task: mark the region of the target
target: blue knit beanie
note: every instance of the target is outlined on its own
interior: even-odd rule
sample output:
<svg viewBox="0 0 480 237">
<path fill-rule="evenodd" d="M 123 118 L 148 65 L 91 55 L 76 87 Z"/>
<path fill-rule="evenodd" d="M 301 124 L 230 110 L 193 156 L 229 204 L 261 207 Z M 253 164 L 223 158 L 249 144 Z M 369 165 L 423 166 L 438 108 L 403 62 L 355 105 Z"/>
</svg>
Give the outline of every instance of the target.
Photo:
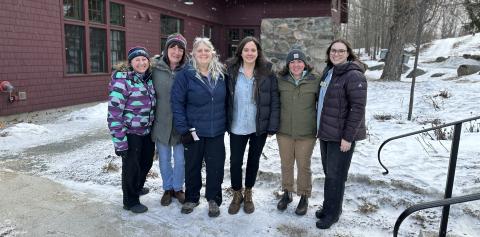
<svg viewBox="0 0 480 237">
<path fill-rule="evenodd" d="M 149 55 L 146 48 L 138 46 L 131 48 L 128 53 L 128 63 L 131 63 L 131 60 L 136 57 L 139 56 L 143 56 L 149 59 Z"/>
</svg>

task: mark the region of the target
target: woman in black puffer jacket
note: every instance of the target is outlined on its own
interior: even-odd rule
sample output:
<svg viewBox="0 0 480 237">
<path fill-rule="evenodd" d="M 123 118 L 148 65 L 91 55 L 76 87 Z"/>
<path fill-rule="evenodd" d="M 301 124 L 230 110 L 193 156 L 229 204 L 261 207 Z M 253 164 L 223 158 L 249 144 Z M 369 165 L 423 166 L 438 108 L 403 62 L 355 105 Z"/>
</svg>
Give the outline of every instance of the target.
<svg viewBox="0 0 480 237">
<path fill-rule="evenodd" d="M 367 82 L 364 73 L 365 69 L 362 63 L 358 61 L 352 50 L 350 45 L 347 41 L 339 39 L 332 42 L 327 50 L 327 65 L 324 71 L 320 87 L 317 120 L 318 130 L 317 135 L 320 143 L 322 163 L 325 176 L 323 208 L 316 212 L 317 221 L 316 226 L 321 229 L 328 229 L 333 224 L 337 222 L 341 214 L 345 184 L 355 145 L 355 141 L 365 139 L 366 135 L 365 122 L 365 109 L 367 97 Z"/>
</svg>

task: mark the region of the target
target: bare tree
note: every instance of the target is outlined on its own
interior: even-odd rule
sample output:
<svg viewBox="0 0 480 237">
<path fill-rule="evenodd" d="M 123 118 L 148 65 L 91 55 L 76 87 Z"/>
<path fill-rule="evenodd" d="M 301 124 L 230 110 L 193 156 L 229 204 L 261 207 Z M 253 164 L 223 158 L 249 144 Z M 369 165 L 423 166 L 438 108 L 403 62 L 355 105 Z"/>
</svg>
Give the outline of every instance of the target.
<svg viewBox="0 0 480 237">
<path fill-rule="evenodd" d="M 480 31 L 480 0 L 464 0 L 464 5 L 468 15 L 470 21 L 471 22 L 466 25 L 467 30 L 471 31 L 473 34 L 477 31 Z"/>
<path fill-rule="evenodd" d="M 459 32 L 463 19 L 465 16 L 464 9 L 462 4 L 463 0 L 452 0 L 448 1 L 448 3 L 444 0 L 444 4 L 443 2 L 440 9 L 439 8 L 440 14 L 440 36 L 442 39 L 456 36 Z"/>
<path fill-rule="evenodd" d="M 344 37 L 350 39 L 349 40 L 355 48 L 364 48 L 365 52 L 374 60 L 380 48 L 385 48 L 389 37 L 388 29 L 392 21 L 393 3 L 392 5 L 393 0 L 352 0 L 348 1 L 349 7 L 349 14 L 348 31 Z"/>
<path fill-rule="evenodd" d="M 415 0 L 395 0 L 394 5 L 394 15 L 393 19 L 395 19 L 394 24 L 389 28 L 390 34 L 390 41 L 388 45 L 389 53 L 388 52 L 385 62 L 385 66 L 381 78 L 382 80 L 393 81 L 399 81 L 401 77 L 402 71 L 402 58 L 405 44 L 407 40 L 406 37 L 406 26 L 409 25 L 412 19 L 410 12 L 412 12 L 415 8 Z"/>
<path fill-rule="evenodd" d="M 418 59 L 419 55 L 422 35 L 425 29 L 425 25 L 430 22 L 435 18 L 437 11 L 440 5 L 440 0 L 417 0 L 415 10 L 416 15 L 415 16 L 417 21 L 416 25 L 417 29 L 416 28 L 415 45 L 416 45 L 415 50 L 415 57 L 413 70 L 409 104 L 408 120 L 411 120 L 413 107 L 414 93 L 415 84 L 416 78 L 416 72 L 418 64 Z"/>
</svg>

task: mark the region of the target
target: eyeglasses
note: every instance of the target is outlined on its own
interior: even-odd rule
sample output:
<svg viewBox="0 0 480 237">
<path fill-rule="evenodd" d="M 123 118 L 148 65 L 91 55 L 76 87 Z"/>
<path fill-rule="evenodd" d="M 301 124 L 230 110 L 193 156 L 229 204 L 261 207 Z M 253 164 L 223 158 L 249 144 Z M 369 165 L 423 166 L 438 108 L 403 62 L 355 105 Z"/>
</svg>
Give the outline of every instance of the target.
<svg viewBox="0 0 480 237">
<path fill-rule="evenodd" d="M 331 49 L 330 52 L 330 54 L 333 54 L 331 55 L 335 54 L 342 55 L 346 53 L 348 51 L 343 49 L 336 50 L 338 49 Z"/>
</svg>

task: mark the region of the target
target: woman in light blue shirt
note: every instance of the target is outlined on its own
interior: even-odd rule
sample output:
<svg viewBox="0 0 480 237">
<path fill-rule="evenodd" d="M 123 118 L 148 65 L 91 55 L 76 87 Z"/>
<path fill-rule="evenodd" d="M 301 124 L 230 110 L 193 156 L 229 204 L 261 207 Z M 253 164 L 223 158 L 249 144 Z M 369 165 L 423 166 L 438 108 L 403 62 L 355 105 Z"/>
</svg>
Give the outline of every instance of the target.
<svg viewBox="0 0 480 237">
<path fill-rule="evenodd" d="M 271 70 L 271 63 L 268 62 L 263 55 L 262 49 L 257 39 L 253 37 L 246 37 L 240 43 L 234 56 L 228 60 L 227 65 L 228 121 L 228 131 L 230 135 L 230 148 L 231 154 L 230 161 L 231 183 L 234 194 L 228 212 L 231 214 L 237 214 L 243 202 L 244 204 L 244 211 L 248 214 L 254 212 L 254 204 L 252 198 L 252 189 L 254 185 L 259 167 L 259 161 L 267 136 L 275 134 L 277 132 L 279 124 L 279 101 L 276 77 Z M 242 169 L 244 153 L 248 141 L 249 147 L 245 178 L 245 192 L 242 194 Z"/>
</svg>

